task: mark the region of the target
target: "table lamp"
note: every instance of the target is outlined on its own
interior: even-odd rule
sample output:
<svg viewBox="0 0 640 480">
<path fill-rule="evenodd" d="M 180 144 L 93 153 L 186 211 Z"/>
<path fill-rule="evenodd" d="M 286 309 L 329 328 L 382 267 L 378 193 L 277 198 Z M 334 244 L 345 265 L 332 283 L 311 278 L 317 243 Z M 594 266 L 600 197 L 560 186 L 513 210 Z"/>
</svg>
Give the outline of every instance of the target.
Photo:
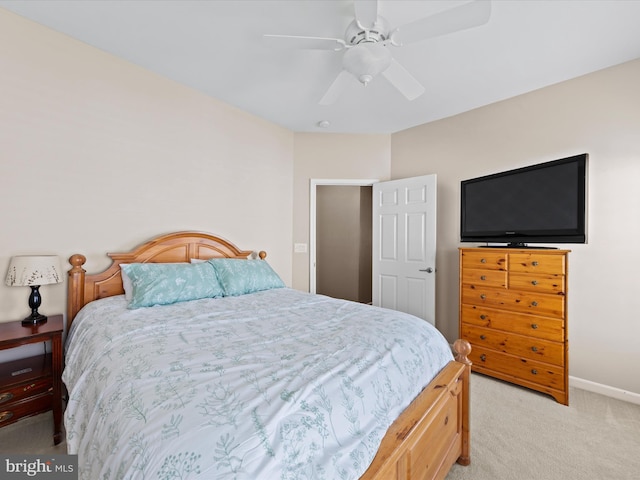
<svg viewBox="0 0 640 480">
<path fill-rule="evenodd" d="M 61 270 L 61 266 L 59 257 L 54 255 L 22 255 L 20 256 L 13 256 L 10 261 L 5 283 L 8 286 L 27 286 L 31 287 L 31 292 L 28 303 L 32 313 L 22 321 L 22 325 L 35 325 L 41 323 L 46 322 L 47 316 L 38 313 L 38 309 L 41 304 L 41 297 L 39 291 L 41 285 L 60 283 L 63 280 L 60 274 Z"/>
</svg>

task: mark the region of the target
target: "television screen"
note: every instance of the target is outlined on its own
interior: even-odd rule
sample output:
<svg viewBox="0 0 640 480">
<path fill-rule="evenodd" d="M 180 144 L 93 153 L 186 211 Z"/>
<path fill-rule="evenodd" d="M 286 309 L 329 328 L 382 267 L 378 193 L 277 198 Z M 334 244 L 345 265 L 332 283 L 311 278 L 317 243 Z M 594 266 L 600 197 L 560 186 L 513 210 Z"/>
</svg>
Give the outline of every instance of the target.
<svg viewBox="0 0 640 480">
<path fill-rule="evenodd" d="M 505 242 L 514 246 L 521 246 L 528 243 L 586 243 L 586 172 L 587 154 L 575 156 L 467 180 L 461 182 L 461 242 Z"/>
</svg>

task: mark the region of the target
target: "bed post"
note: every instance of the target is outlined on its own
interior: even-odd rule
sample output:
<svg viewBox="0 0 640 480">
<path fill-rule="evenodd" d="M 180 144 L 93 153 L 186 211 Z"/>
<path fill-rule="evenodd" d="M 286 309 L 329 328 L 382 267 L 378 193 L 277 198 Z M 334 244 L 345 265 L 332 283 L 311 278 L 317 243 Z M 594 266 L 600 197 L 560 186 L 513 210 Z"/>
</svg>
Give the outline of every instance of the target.
<svg viewBox="0 0 640 480">
<path fill-rule="evenodd" d="M 469 342 L 463 339 L 459 339 L 454 342 L 453 348 L 455 353 L 455 360 L 466 366 L 463 375 L 463 391 L 467 393 L 463 395 L 462 410 L 462 451 L 460 456 L 456 462 L 465 466 L 470 464 L 470 389 L 470 374 L 472 362 L 467 358 L 471 351 L 471 346 Z"/>
<path fill-rule="evenodd" d="M 72 266 L 68 273 L 68 288 L 67 311 L 67 332 L 76 315 L 84 304 L 84 294 L 85 276 L 86 272 L 82 267 L 86 261 L 86 257 L 80 254 L 74 254 L 69 258 L 69 262 Z"/>
</svg>

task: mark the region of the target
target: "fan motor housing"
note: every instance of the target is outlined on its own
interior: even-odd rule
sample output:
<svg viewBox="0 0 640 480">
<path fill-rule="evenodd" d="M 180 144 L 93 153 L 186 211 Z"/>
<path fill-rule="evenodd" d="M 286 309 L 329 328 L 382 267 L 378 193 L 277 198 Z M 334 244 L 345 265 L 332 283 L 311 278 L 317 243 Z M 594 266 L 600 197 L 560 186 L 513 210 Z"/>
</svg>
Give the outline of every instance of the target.
<svg viewBox="0 0 640 480">
<path fill-rule="evenodd" d="M 345 33 L 345 40 L 347 44 L 354 45 L 362 43 L 377 43 L 388 39 L 389 35 L 389 29 L 388 22 L 382 17 L 378 16 L 377 19 L 372 28 L 363 28 L 355 19 L 350 23 Z"/>
</svg>

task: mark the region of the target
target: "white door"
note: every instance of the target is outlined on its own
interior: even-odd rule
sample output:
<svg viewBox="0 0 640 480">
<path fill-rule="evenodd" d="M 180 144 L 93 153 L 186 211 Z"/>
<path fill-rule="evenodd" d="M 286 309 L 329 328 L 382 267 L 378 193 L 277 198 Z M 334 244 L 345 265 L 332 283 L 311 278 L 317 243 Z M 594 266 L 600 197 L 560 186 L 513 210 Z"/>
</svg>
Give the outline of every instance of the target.
<svg viewBox="0 0 640 480">
<path fill-rule="evenodd" d="M 435 325 L 436 220 L 436 175 L 422 176 L 373 184 L 373 285 L 372 300 L 374 305 L 401 311 L 420 317 Z"/>
</svg>

